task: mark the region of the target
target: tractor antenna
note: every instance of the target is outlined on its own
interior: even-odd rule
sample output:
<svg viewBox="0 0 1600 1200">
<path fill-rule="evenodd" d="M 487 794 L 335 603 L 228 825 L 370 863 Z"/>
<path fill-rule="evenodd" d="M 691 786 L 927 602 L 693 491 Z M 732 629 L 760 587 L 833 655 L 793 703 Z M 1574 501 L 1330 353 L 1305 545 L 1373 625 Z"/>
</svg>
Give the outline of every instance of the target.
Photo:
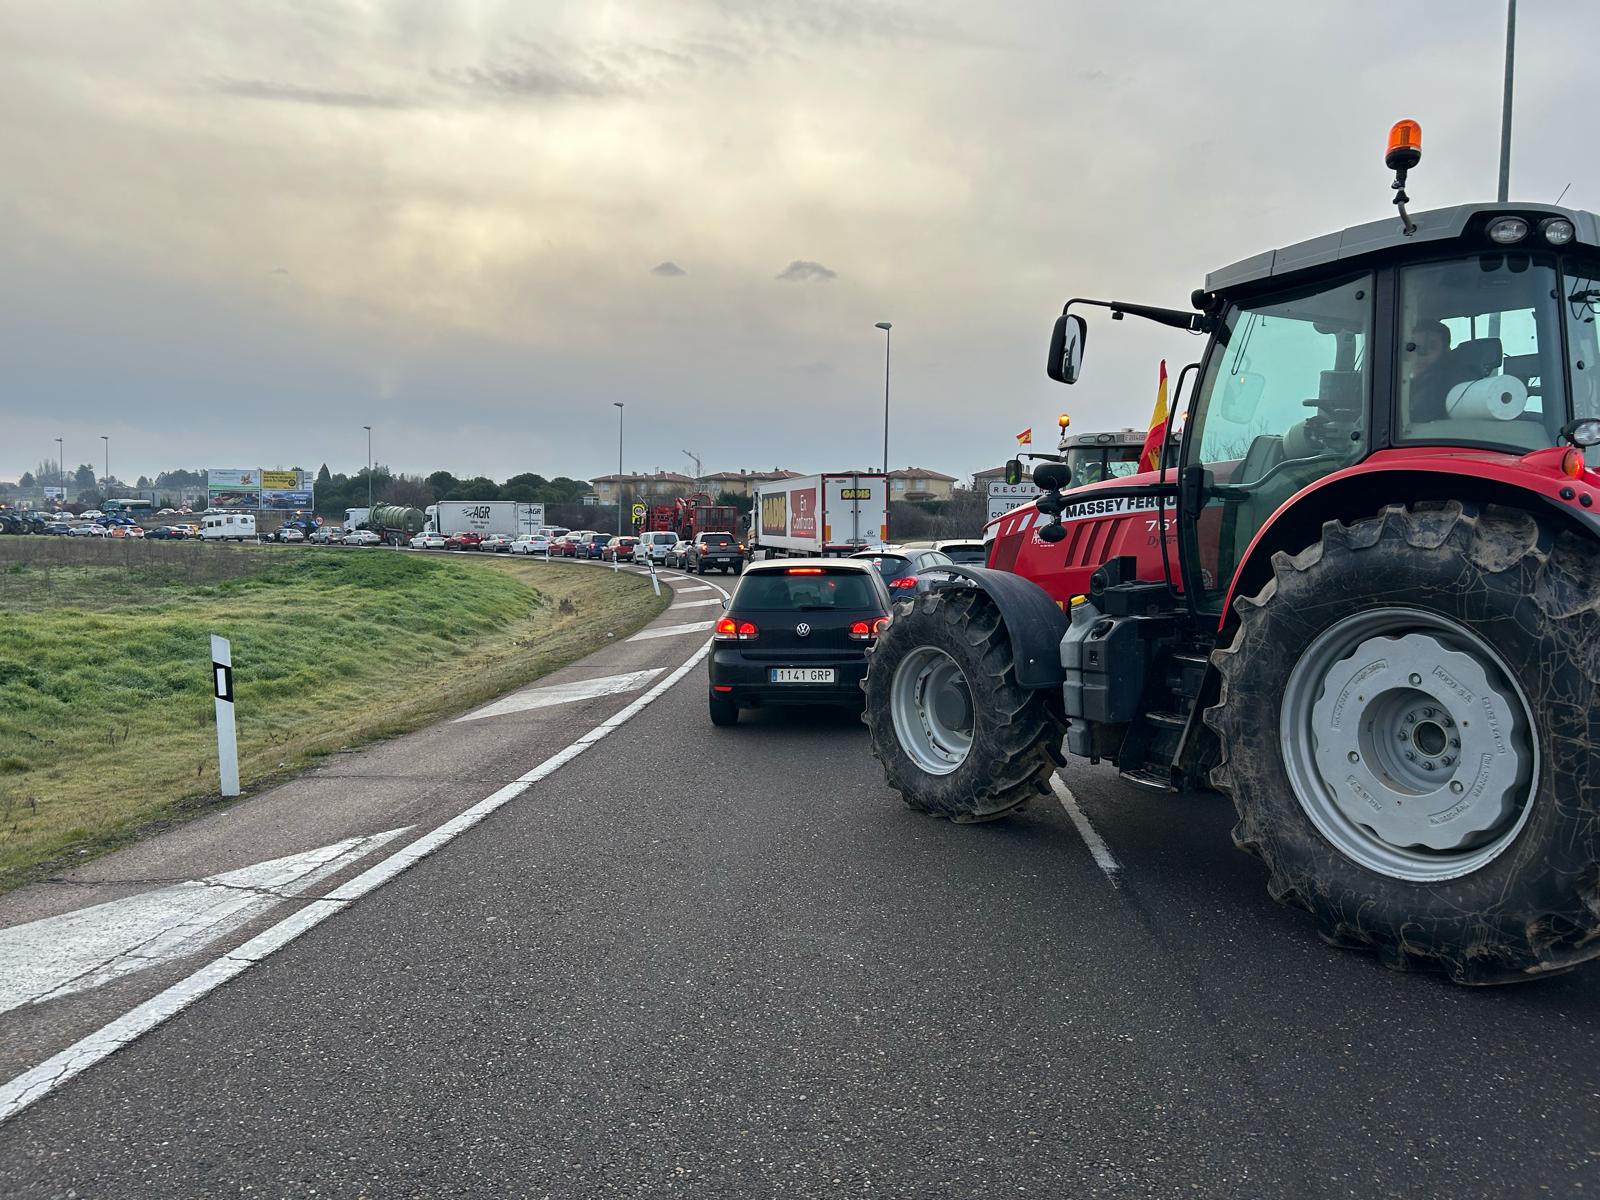
<svg viewBox="0 0 1600 1200">
<path fill-rule="evenodd" d="M 1406 205 L 1411 201 L 1405 190 L 1408 171 L 1420 163 L 1421 149 L 1421 128 L 1415 120 L 1406 119 L 1398 122 L 1391 128 L 1385 160 L 1386 166 L 1395 171 L 1395 178 L 1391 186 L 1395 194 L 1393 202 L 1397 206 L 1405 236 L 1411 236 L 1417 228 L 1408 215 Z"/>
<path fill-rule="evenodd" d="M 1570 188 L 1572 186 L 1570 181 L 1562 190 L 1554 202 L 1558 206 L 1562 199 Z"/>
</svg>

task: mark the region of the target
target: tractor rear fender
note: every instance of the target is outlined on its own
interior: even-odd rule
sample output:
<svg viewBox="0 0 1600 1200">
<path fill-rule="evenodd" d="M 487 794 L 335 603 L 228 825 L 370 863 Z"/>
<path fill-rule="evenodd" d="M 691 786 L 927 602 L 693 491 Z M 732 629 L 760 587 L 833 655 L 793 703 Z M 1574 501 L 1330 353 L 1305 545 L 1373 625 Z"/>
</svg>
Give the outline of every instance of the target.
<svg viewBox="0 0 1600 1200">
<path fill-rule="evenodd" d="M 1017 684 L 1026 688 L 1058 688 L 1064 680 L 1060 649 L 1061 642 L 1069 627 L 1069 619 L 1057 602 L 1039 585 L 1019 575 L 983 567 L 956 565 L 939 569 L 965 580 L 984 592 L 996 606 L 1011 640 Z M 949 586 L 964 586 L 955 582 Z"/>
<path fill-rule="evenodd" d="M 1600 539 L 1600 487 L 1590 482 L 1591 473 L 1574 480 L 1560 473 L 1562 447 L 1520 455 L 1421 447 L 1414 450 L 1379 452 L 1361 463 L 1317 481 L 1292 497 L 1255 536 L 1236 571 L 1222 611 L 1218 629 L 1225 634 L 1234 626 L 1234 599 L 1255 595 L 1272 575 L 1271 559 L 1278 550 L 1294 554 L 1320 539 L 1323 524 L 1329 520 L 1352 521 L 1376 515 L 1386 504 L 1438 500 L 1517 507 L 1549 521 L 1555 527 Z"/>
</svg>

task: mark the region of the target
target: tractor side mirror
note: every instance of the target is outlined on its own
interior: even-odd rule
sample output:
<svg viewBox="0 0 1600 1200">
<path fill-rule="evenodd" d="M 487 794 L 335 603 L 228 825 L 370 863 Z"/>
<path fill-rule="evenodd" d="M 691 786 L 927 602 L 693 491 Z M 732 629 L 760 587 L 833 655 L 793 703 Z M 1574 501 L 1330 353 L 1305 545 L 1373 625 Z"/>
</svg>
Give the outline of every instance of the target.
<svg viewBox="0 0 1600 1200">
<path fill-rule="evenodd" d="M 1012 458 L 1006 462 L 1004 472 L 1004 482 L 1009 486 L 1015 486 L 1021 483 L 1023 479 L 1023 466 L 1020 459 Z"/>
<path fill-rule="evenodd" d="M 1072 485 L 1072 469 L 1065 463 L 1044 462 L 1035 467 L 1033 473 L 1033 481 L 1042 491 L 1053 492 L 1065 489 Z"/>
<path fill-rule="evenodd" d="M 1247 425 L 1253 418 L 1259 406 L 1264 390 L 1265 379 L 1263 375 L 1242 371 L 1233 378 L 1219 409 L 1222 419 L 1234 425 Z"/>
<path fill-rule="evenodd" d="M 1086 323 L 1081 316 L 1074 314 L 1064 314 L 1057 318 L 1053 329 L 1049 354 L 1047 361 L 1047 375 L 1053 380 L 1067 384 L 1076 383 L 1080 372 L 1087 333 Z"/>
</svg>

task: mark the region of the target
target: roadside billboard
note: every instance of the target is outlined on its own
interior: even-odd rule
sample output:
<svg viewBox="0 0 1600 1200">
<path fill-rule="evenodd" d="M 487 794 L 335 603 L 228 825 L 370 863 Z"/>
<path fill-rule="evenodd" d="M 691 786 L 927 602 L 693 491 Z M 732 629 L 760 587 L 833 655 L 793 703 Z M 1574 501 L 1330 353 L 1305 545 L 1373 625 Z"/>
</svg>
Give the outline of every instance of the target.
<svg viewBox="0 0 1600 1200">
<path fill-rule="evenodd" d="M 993 520 L 1007 512 L 1031 501 L 1041 494 L 1041 490 L 1030 481 L 1021 482 L 1017 484 L 1008 484 L 1002 481 L 991 481 L 988 486 L 986 523 Z"/>
<path fill-rule="evenodd" d="M 261 506 L 264 510 L 285 511 L 311 510 L 314 501 L 312 480 L 308 472 L 296 470 L 265 470 L 260 472 Z"/>
<path fill-rule="evenodd" d="M 256 469 L 207 469 L 207 502 L 209 508 L 229 510 L 255 510 L 261 506 L 261 472 Z"/>
<path fill-rule="evenodd" d="M 43 489 L 44 498 L 48 501 L 61 501 L 65 499 L 66 491 L 65 487 L 51 486 L 45 486 Z"/>
</svg>

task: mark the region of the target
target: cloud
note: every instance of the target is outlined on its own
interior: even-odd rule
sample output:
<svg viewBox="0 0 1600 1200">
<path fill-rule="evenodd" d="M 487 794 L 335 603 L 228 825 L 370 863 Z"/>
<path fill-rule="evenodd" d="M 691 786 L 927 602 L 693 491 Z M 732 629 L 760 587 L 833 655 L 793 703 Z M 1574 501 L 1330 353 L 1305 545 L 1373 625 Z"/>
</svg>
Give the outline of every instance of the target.
<svg viewBox="0 0 1600 1200">
<path fill-rule="evenodd" d="M 243 98 L 285 102 L 335 108 L 402 109 L 412 107 L 414 102 L 403 97 L 365 92 L 303 87 L 299 85 L 260 79 L 224 79 L 213 82 L 212 89 L 220 93 Z"/>
<path fill-rule="evenodd" d="M 684 276 L 689 273 L 676 263 L 670 260 L 662 262 L 651 268 L 651 273 L 663 277 L 675 277 Z"/>
<path fill-rule="evenodd" d="M 838 273 L 818 262 L 806 260 L 794 260 L 782 271 L 774 277 L 779 280 L 793 282 L 826 281 L 837 277 Z"/>
</svg>

